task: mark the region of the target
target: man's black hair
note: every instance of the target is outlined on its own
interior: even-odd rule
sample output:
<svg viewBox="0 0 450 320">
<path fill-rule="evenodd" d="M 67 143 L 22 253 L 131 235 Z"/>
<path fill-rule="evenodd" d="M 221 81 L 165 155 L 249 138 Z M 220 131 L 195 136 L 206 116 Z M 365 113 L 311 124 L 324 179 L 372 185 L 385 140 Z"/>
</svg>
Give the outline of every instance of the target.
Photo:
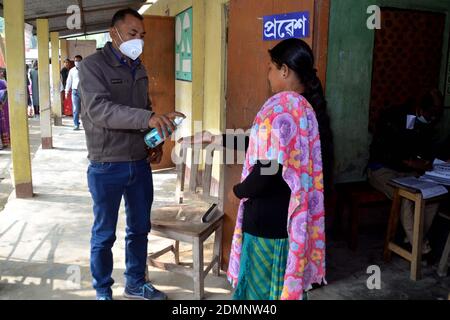
<svg viewBox="0 0 450 320">
<path fill-rule="evenodd" d="M 83 60 L 83 57 L 81 55 L 77 55 L 73 58 L 77 59 L 75 58 L 80 58 L 78 59 Z"/>
<path fill-rule="evenodd" d="M 143 20 L 143 16 L 137 11 L 131 8 L 126 8 L 128 9 L 123 9 L 116 12 L 113 17 L 111 23 L 111 27 L 112 27 L 116 26 L 119 21 L 123 21 L 125 19 L 126 15 L 130 15 L 142 21 Z"/>
</svg>

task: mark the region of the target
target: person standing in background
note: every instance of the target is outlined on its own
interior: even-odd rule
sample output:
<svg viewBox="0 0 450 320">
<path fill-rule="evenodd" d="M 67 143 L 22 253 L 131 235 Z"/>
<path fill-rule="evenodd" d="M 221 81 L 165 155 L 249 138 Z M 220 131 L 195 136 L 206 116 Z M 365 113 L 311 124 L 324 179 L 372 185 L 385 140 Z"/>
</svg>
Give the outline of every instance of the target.
<svg viewBox="0 0 450 320">
<path fill-rule="evenodd" d="M 62 68 L 60 72 L 61 84 L 61 91 L 60 89 L 61 95 L 61 102 L 62 114 L 64 114 L 65 93 L 65 89 L 68 76 L 69 72 L 71 68 L 71 60 L 67 58 L 64 61 L 64 67 Z"/>
<path fill-rule="evenodd" d="M 78 90 L 79 80 L 79 67 L 82 60 L 82 56 L 78 55 L 75 58 L 75 67 L 71 69 L 68 74 L 67 81 L 65 87 L 65 97 L 67 98 L 71 89 L 72 91 L 73 117 L 74 125 L 74 130 L 79 130 L 80 124 L 80 117 L 81 103 L 79 94 Z"/>
<path fill-rule="evenodd" d="M 66 87 L 67 80 L 68 78 L 69 72 L 71 69 L 71 60 L 67 58 L 64 61 L 64 66 L 61 70 L 60 72 L 61 76 L 61 82 L 64 88 Z"/>
<path fill-rule="evenodd" d="M 30 71 L 30 75 L 32 91 L 32 100 L 34 109 L 34 113 L 36 117 L 38 117 L 40 113 L 39 102 L 39 92 L 38 71 L 38 62 L 39 61 L 35 60 L 32 68 Z"/>
<path fill-rule="evenodd" d="M 25 74 L 26 82 L 26 86 L 27 104 L 27 113 L 30 118 L 30 113 L 32 106 L 31 96 L 30 91 L 30 87 L 31 83 L 30 81 L 29 74 L 30 68 L 28 64 L 25 64 L 26 70 Z"/>
<path fill-rule="evenodd" d="M 7 82 L 4 80 L 0 80 L 0 120 L 1 136 L 2 148 L 8 147 L 10 144 L 10 135 L 9 114 L 8 96 L 7 87 Z"/>
<path fill-rule="evenodd" d="M 5 81 L 7 80 L 7 76 L 6 69 L 2 68 L 0 70 L 0 78 L 1 80 L 5 80 Z"/>
<path fill-rule="evenodd" d="M 6 84 L 6 69 L 2 68 L 0 70 L 0 86 L 2 87 L 6 86 L 2 83 L 5 82 Z M 0 137 L 4 136 L 3 135 L 3 127 L 2 125 L 3 121 L 0 121 Z M 0 150 L 7 146 L 4 146 L 2 140 L 4 140 L 0 138 Z M 2 93 L 6 92 L 6 90 L 1 90 Z M 0 120 L 1 118 L 1 107 L 0 109 Z"/>
</svg>

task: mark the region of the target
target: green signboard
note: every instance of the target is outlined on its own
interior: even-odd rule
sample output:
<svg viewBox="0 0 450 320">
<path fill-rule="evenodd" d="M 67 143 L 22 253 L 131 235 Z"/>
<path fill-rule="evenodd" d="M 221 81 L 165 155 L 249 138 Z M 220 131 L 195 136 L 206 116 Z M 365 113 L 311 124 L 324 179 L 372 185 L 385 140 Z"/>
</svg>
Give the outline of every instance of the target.
<svg viewBox="0 0 450 320">
<path fill-rule="evenodd" d="M 176 16 L 175 37 L 175 54 L 176 78 L 177 80 L 192 81 L 192 24 L 193 12 L 192 8 L 190 8 Z"/>
</svg>

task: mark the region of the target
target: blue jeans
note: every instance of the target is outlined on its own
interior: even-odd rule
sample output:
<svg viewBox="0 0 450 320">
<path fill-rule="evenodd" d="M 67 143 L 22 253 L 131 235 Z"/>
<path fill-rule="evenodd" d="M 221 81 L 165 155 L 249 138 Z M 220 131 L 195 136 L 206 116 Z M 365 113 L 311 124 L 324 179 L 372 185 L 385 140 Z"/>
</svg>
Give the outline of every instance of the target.
<svg viewBox="0 0 450 320">
<path fill-rule="evenodd" d="M 147 257 L 148 234 L 151 228 L 150 217 L 151 206 L 153 201 L 153 185 L 151 169 L 146 160 L 131 162 L 101 163 L 91 161 L 87 172 L 88 184 L 94 204 L 94 224 L 92 229 L 91 246 L 91 271 L 93 279 L 93 286 L 96 290 L 98 295 L 112 295 L 111 287 L 115 281 L 112 279 L 113 263 L 112 247 L 116 239 L 115 235 L 118 218 L 118 213 L 122 197 L 124 197 L 126 213 L 126 234 L 125 243 L 126 267 L 125 276 L 127 286 L 137 287 L 142 286 L 145 282 L 146 261 Z"/>
<path fill-rule="evenodd" d="M 78 90 L 77 89 L 73 89 L 72 92 L 72 97 L 73 119 L 75 127 L 79 127 L 80 126 L 80 122 L 79 120 L 80 118 L 81 102 Z"/>
</svg>

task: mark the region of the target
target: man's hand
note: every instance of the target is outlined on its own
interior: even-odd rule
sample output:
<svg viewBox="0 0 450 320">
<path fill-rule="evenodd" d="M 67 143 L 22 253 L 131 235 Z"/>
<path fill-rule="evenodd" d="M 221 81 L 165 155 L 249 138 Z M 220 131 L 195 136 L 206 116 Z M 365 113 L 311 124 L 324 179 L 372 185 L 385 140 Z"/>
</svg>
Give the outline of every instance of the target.
<svg viewBox="0 0 450 320">
<path fill-rule="evenodd" d="M 65 99 L 68 99 L 69 95 L 69 93 L 67 92 L 65 92 Z"/>
<path fill-rule="evenodd" d="M 157 148 L 149 149 L 148 160 L 150 164 L 158 164 L 161 162 L 163 154 L 163 145 L 161 144 L 156 147 Z"/>
<path fill-rule="evenodd" d="M 172 120 L 179 116 L 184 118 L 187 117 L 183 114 L 179 112 L 173 112 L 166 114 L 162 115 L 152 114 L 154 115 L 150 118 L 149 125 L 150 128 L 155 128 L 157 129 L 160 136 L 166 138 L 170 136 L 169 131 L 174 132 L 175 130 L 175 126 Z"/>
</svg>

